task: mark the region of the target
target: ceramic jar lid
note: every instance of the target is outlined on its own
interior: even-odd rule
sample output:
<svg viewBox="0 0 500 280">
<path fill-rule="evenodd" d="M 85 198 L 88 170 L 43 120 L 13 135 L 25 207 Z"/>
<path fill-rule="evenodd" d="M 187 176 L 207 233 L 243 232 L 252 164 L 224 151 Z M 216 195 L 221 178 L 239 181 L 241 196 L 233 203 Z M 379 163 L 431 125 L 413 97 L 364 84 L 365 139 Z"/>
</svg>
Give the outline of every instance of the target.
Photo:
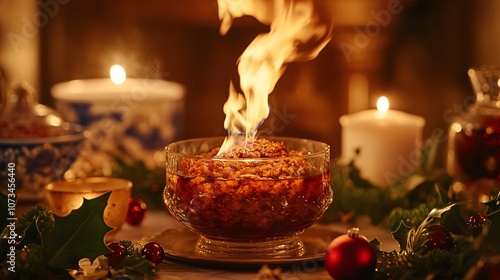
<svg viewBox="0 0 500 280">
<path fill-rule="evenodd" d="M 66 130 L 62 128 L 64 121 L 60 114 L 52 108 L 38 103 L 35 90 L 26 82 L 15 82 L 9 88 L 2 99 L 4 101 L 0 109 L 0 138 L 36 138 L 56 136 L 66 134 Z"/>
</svg>

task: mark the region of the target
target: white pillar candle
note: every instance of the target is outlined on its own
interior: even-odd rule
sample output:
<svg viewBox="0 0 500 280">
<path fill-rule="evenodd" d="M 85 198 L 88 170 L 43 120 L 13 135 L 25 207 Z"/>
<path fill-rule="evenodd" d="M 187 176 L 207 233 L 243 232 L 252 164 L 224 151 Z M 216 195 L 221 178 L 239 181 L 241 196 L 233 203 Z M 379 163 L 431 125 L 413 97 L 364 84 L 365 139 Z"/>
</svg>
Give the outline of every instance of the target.
<svg viewBox="0 0 500 280">
<path fill-rule="evenodd" d="M 418 168 L 419 159 L 422 140 L 422 131 L 425 121 L 422 117 L 395 110 L 389 110 L 389 104 L 387 98 L 381 97 L 377 103 L 377 110 L 373 109 L 361 111 L 356 113 L 342 116 L 340 122 L 342 129 L 341 146 L 341 162 L 347 163 L 355 158 L 355 164 L 360 170 L 361 176 L 376 185 L 384 188 L 391 185 L 395 180 L 407 176 Z M 355 153 L 359 148 L 360 154 L 356 157 Z"/>
<path fill-rule="evenodd" d="M 87 139 L 90 144 L 91 149 L 84 149 L 83 153 L 92 154 L 86 157 L 94 169 L 101 170 L 109 170 L 113 158 L 120 158 L 131 164 L 137 161 L 143 161 L 148 169 L 161 167 L 164 159 L 163 150 L 165 145 L 179 138 L 181 132 L 184 109 L 184 100 L 185 90 L 183 85 L 169 81 L 151 78 L 128 78 L 124 69 L 118 65 L 113 65 L 110 70 L 110 78 L 102 78 L 74 80 L 60 83 L 53 86 L 51 92 L 55 102 L 55 106 L 67 121 L 79 123 L 87 127 Z M 150 76 L 158 76 L 154 73 Z"/>
</svg>

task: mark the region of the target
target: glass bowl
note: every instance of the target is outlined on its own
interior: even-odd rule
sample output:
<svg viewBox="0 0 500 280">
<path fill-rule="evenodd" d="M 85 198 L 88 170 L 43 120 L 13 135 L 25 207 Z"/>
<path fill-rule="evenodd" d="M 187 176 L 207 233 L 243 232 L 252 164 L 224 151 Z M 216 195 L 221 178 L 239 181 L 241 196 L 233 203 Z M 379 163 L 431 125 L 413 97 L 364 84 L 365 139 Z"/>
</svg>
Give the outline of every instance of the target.
<svg viewBox="0 0 500 280">
<path fill-rule="evenodd" d="M 304 252 L 304 246 L 298 235 L 321 217 L 331 203 L 333 196 L 330 183 L 330 148 L 327 144 L 311 140 L 295 138 L 277 137 L 265 139 L 274 142 L 282 143 L 291 152 L 288 156 L 268 157 L 225 158 L 203 155 L 222 145 L 224 137 L 200 138 L 176 142 L 166 146 L 166 186 L 164 190 L 164 201 L 168 209 L 177 220 L 200 235 L 195 251 L 200 255 L 218 257 L 265 258 L 281 258 L 301 256 Z"/>
</svg>

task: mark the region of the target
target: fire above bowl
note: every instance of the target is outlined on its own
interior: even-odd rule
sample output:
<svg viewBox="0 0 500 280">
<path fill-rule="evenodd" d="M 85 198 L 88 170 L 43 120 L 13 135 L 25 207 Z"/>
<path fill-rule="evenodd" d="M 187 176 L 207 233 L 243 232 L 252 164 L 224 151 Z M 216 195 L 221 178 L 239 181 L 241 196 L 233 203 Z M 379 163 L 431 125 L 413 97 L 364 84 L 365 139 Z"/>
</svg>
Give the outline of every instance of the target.
<svg viewBox="0 0 500 280">
<path fill-rule="evenodd" d="M 249 146 L 235 145 L 228 152 L 218 156 L 216 154 L 225 139 L 221 138 L 199 138 L 172 143 L 166 147 L 166 186 L 164 192 L 164 202 L 175 218 L 186 226 L 200 235 L 196 248 L 196 253 L 205 256 L 251 258 L 283 258 L 299 256 L 304 253 L 304 246 L 298 235 L 321 217 L 331 203 L 333 195 L 330 184 L 330 148 L 327 144 L 306 139 L 279 137 L 258 139 Z"/>
</svg>

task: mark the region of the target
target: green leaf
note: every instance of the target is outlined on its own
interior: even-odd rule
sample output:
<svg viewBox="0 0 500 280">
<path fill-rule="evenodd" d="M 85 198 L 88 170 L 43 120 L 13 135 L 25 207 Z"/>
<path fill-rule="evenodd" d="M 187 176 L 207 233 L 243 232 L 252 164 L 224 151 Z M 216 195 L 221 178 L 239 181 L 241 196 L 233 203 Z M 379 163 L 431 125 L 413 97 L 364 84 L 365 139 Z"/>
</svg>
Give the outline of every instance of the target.
<svg viewBox="0 0 500 280">
<path fill-rule="evenodd" d="M 370 243 L 376 252 L 382 251 L 380 249 L 381 242 L 376 238 L 375 238 L 371 240 Z"/>
<path fill-rule="evenodd" d="M 132 255 L 128 256 L 119 264 L 131 272 L 133 272 L 142 275 L 153 275 L 156 271 L 156 269 L 154 265 L 150 262 L 145 259 L 140 253 L 141 252 L 134 252 Z"/>
<path fill-rule="evenodd" d="M 165 205 L 162 199 L 162 193 L 166 178 L 165 169 L 160 167 L 152 169 L 148 168 L 143 161 L 128 162 L 116 156 L 112 163 L 112 176 L 129 180 L 133 183 L 132 196 L 142 199 L 147 204 L 149 209 L 163 209 Z"/>
<path fill-rule="evenodd" d="M 440 208 L 435 208 L 431 210 L 428 216 L 429 219 L 437 218 L 441 218 L 442 214 L 448 211 L 454 206 L 460 204 L 464 204 L 465 202 L 463 203 L 448 203 L 447 205 Z"/>
<path fill-rule="evenodd" d="M 408 235 L 412 229 L 412 228 L 407 226 L 404 222 L 405 221 L 401 221 L 399 226 L 396 230 L 392 232 L 393 237 L 399 244 L 401 249 L 403 250 L 407 248 L 408 236 Z"/>
<path fill-rule="evenodd" d="M 50 232 L 54 226 L 54 218 L 52 213 L 50 213 L 47 207 L 43 205 L 37 205 L 24 213 L 18 221 L 17 231 L 22 240 L 16 247 L 21 248 L 28 244 L 34 243 L 35 244 L 41 245 L 42 239 L 43 234 Z"/>
<path fill-rule="evenodd" d="M 499 210 L 500 210 L 500 191 L 495 198 L 488 202 L 484 203 L 488 208 L 488 212 L 493 213 L 491 212 L 495 212 Z"/>
<path fill-rule="evenodd" d="M 104 235 L 112 229 L 105 223 L 103 214 L 111 191 L 96 198 L 90 200 L 84 199 L 82 206 L 78 209 L 72 211 L 69 215 L 62 217 L 54 215 L 55 221 L 54 229 L 48 234 L 43 235 L 44 256 L 47 263 L 50 267 L 65 268 L 78 268 L 78 261 L 82 258 L 94 259 L 100 255 L 110 252 L 104 242 Z"/>
<path fill-rule="evenodd" d="M 394 199 L 402 199 L 406 197 L 413 192 L 417 190 L 422 188 L 421 186 L 427 183 L 426 178 L 418 174 L 414 174 L 402 179 L 399 183 L 395 183 L 391 185 L 391 197 Z"/>
<path fill-rule="evenodd" d="M 348 174 L 349 178 L 356 187 L 365 188 L 370 188 L 375 187 L 375 186 L 361 176 L 361 172 L 357 167 L 354 160 L 349 163 L 349 165 L 350 169 Z"/>
<path fill-rule="evenodd" d="M 420 157 L 419 170 L 420 174 L 424 175 L 425 176 L 431 175 L 435 169 L 435 164 L 438 153 L 438 151 L 439 141 L 437 141 L 431 138 L 430 138 L 425 141 L 425 142 L 420 152 Z"/>
</svg>

